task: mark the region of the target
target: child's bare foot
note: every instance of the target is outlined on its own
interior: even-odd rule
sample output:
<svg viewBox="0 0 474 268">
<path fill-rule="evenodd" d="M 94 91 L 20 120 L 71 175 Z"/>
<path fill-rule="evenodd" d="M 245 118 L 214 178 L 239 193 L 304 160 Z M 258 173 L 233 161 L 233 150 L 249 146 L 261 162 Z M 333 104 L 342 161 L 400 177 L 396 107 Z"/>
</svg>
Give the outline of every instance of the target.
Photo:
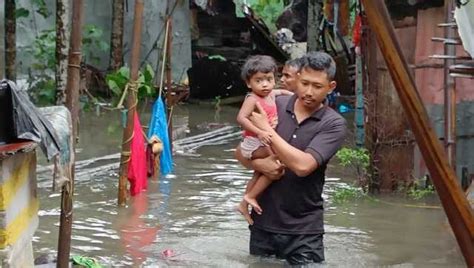
<svg viewBox="0 0 474 268">
<path fill-rule="evenodd" d="M 262 210 L 257 201 L 255 198 L 253 198 L 249 197 L 246 193 L 246 195 L 244 195 L 244 200 L 250 204 L 255 212 L 258 214 L 262 214 Z"/>
<path fill-rule="evenodd" d="M 248 207 L 248 203 L 245 201 L 243 199 L 237 207 L 237 210 L 243 215 L 245 219 L 248 223 L 249 225 L 253 225 L 254 222 L 253 221 L 250 215 Z"/>
</svg>

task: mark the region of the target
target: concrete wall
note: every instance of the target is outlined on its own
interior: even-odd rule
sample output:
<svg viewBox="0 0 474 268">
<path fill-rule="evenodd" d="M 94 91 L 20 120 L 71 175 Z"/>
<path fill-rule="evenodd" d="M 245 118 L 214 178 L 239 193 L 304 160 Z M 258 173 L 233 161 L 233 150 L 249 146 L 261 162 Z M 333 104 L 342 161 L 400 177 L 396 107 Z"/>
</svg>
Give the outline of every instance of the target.
<svg viewBox="0 0 474 268">
<path fill-rule="evenodd" d="M 463 167 L 467 167 L 469 172 L 470 173 L 474 173 L 474 101 L 463 101 L 457 104 L 456 109 L 456 169 L 457 177 L 461 180 L 461 172 Z M 426 106 L 428 112 L 435 131 L 440 138 L 444 140 L 444 106 L 432 104 Z M 417 151 L 415 155 L 415 172 L 416 176 L 420 177 L 428 173 L 427 169 L 422 159 L 419 151 Z"/>
<path fill-rule="evenodd" d="M 1 267 L 33 267 L 34 263 L 32 245 L 32 238 L 38 226 L 38 212 L 39 204 L 36 192 L 36 155 L 35 150 L 25 152 L 18 152 L 6 158 L 0 158 L 0 263 Z"/>
<path fill-rule="evenodd" d="M 31 46 L 36 37 L 42 30 L 55 28 L 55 0 L 46 0 L 49 11 L 53 12 L 49 18 L 45 19 L 40 15 L 32 10 L 36 9 L 31 0 L 17 0 L 17 8 L 23 7 L 31 11 L 28 18 L 22 18 L 17 21 L 17 61 L 18 77 L 26 74 L 28 68 L 32 62 L 32 58 L 27 48 Z M 172 58 L 173 79 L 178 80 L 185 70 L 191 66 L 191 52 L 190 19 L 189 0 L 179 1 L 173 15 L 173 35 Z M 145 55 L 151 50 L 158 35 L 163 28 L 164 16 L 166 8 L 166 1 L 158 0 L 160 1 L 144 1 L 145 8 L 142 35 L 141 55 L 143 61 Z M 109 43 L 110 39 L 112 18 L 112 0 L 94 1 L 96 0 L 84 0 L 85 5 L 84 9 L 85 13 L 85 24 L 93 24 L 99 27 L 103 30 L 103 40 Z M 129 4 L 125 11 L 124 28 L 124 56 L 125 62 L 129 62 L 131 45 L 131 36 L 133 21 L 134 1 L 124 1 Z M 3 58 L 4 52 L 4 9 L 3 1 L 1 1 L 0 8 L 0 52 L 0 69 L 1 67 L 0 75 L 4 75 L 4 62 Z M 107 68 L 109 60 L 109 50 L 100 54 L 101 59 L 98 67 L 104 70 Z M 149 56 L 148 61 L 155 68 L 157 61 L 158 53 L 155 49 Z M 159 47 L 161 48 L 163 39 L 159 39 Z M 165 35 L 162 33 L 161 38 Z"/>
</svg>

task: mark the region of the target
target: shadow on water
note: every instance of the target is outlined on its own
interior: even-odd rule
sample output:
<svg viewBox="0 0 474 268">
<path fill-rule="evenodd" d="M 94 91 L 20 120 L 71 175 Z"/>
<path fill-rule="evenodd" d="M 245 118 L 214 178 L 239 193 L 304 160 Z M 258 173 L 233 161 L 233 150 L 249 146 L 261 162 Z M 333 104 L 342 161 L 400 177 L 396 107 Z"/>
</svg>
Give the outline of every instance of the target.
<svg viewBox="0 0 474 268">
<path fill-rule="evenodd" d="M 238 136 L 196 149 L 191 153 L 183 152 L 175 155 L 175 171 L 173 175 L 162 178 L 158 181 L 149 180 L 148 191 L 129 200 L 127 207 L 121 208 L 116 207 L 118 173 L 118 157 L 113 155 L 120 151 L 121 131 L 119 114 L 109 113 L 97 117 L 89 115 L 82 121 L 78 160 L 78 164 L 74 206 L 74 219 L 71 254 L 94 257 L 106 266 L 128 266 L 245 267 L 284 267 L 281 260 L 257 258 L 248 254 L 248 228 L 241 216 L 233 210 L 239 201 L 252 171 L 243 169 L 233 157 L 234 149 L 238 142 Z M 325 192 L 326 204 L 325 231 L 326 263 L 318 266 L 335 267 L 364 267 L 385 266 L 408 267 L 463 267 L 464 263 L 441 209 L 409 208 L 402 205 L 408 201 L 398 198 L 385 198 L 381 201 L 357 200 L 340 205 L 333 203 L 331 195 L 335 188 L 345 184 L 348 180 L 328 179 Z M 39 228 L 34 239 L 35 256 L 56 252 L 59 215 L 60 194 L 51 192 L 51 176 L 46 164 L 39 167 L 38 181 L 41 204 Z M 215 117 L 213 107 L 193 105 L 183 105 L 175 108 L 173 120 L 175 125 L 175 139 L 207 132 L 223 126 L 234 126 L 237 108 L 226 107 Z M 328 178 L 339 178 L 347 176 L 340 166 L 333 164 L 327 170 Z M 149 115 L 143 114 L 142 123 L 146 125 Z M 111 156 L 93 161 L 86 160 L 106 155 Z"/>
</svg>

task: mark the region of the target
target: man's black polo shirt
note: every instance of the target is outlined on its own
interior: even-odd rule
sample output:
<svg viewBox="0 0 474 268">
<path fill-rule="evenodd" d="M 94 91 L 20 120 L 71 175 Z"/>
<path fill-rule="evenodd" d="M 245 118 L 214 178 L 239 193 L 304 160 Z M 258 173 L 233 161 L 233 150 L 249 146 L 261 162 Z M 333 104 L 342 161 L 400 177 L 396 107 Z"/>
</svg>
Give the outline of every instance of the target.
<svg viewBox="0 0 474 268">
<path fill-rule="evenodd" d="M 344 118 L 332 109 L 326 106 L 314 113 L 298 125 L 294 112 L 294 106 L 296 99 L 296 95 L 291 96 L 277 96 L 278 118 L 277 133 L 286 141 L 293 146 L 312 155 L 318 163 L 319 167 L 311 174 L 306 177 L 298 177 L 292 170 L 286 169 L 285 174 L 280 180 L 275 181 L 259 196 L 258 201 L 263 210 L 262 216 L 252 212 L 255 227 L 271 232 L 287 234 L 315 234 L 324 232 L 323 223 L 323 203 L 322 194 L 325 177 L 326 164 L 341 146 L 346 135 L 346 122 Z"/>
</svg>

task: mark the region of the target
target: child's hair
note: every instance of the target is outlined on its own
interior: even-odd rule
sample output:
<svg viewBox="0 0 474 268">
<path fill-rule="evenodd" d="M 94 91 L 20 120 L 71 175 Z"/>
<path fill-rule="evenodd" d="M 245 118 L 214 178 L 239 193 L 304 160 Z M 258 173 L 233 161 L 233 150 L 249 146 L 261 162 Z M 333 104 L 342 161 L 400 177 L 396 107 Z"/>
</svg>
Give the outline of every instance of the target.
<svg viewBox="0 0 474 268">
<path fill-rule="evenodd" d="M 244 64 L 242 68 L 241 74 L 241 78 L 245 81 L 249 81 L 249 80 L 252 76 L 258 72 L 265 73 L 273 72 L 274 74 L 277 70 L 277 66 L 275 61 L 272 57 L 264 55 L 255 55 L 250 57 L 249 57 Z"/>
<path fill-rule="evenodd" d="M 306 55 L 302 57 L 302 64 L 301 69 L 308 68 L 315 70 L 320 71 L 326 72 L 327 77 L 330 81 L 334 79 L 336 72 L 336 64 L 332 57 L 328 54 L 324 52 L 316 51 L 310 51 Z"/>
</svg>

